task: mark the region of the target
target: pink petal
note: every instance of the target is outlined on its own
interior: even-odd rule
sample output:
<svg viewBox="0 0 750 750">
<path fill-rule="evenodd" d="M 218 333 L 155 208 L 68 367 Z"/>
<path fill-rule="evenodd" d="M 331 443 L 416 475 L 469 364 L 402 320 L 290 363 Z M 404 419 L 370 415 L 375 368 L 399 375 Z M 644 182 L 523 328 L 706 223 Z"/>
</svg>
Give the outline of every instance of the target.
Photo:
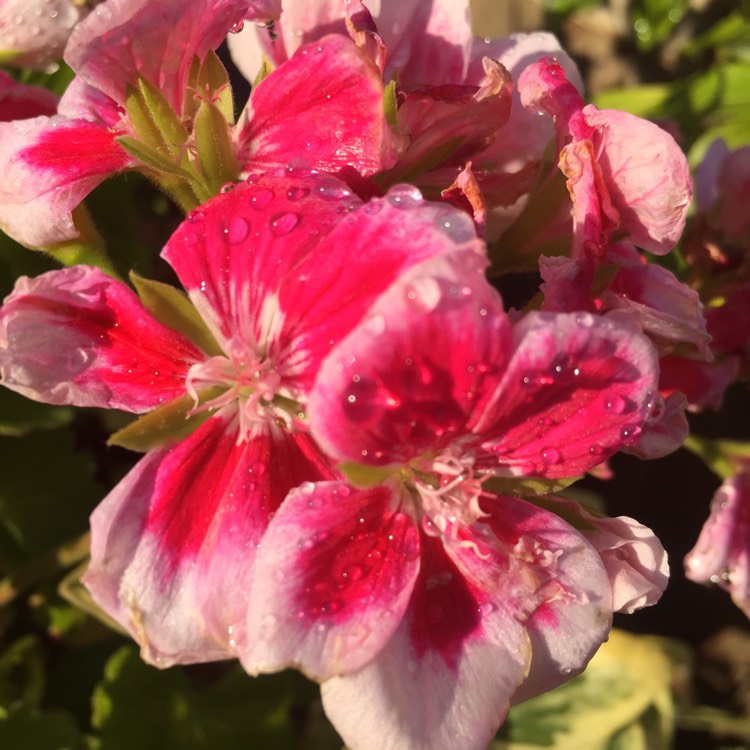
<svg viewBox="0 0 750 750">
<path fill-rule="evenodd" d="M 714 496 L 711 505 L 711 513 L 702 530 L 695 547 L 689 552 L 684 561 L 686 576 L 691 580 L 702 583 L 716 583 L 731 594 L 733 602 L 750 618 L 750 473 L 741 472 L 725 480 Z"/>
<path fill-rule="evenodd" d="M 0 227 L 17 241 L 31 247 L 41 247 L 77 237 L 78 233 L 72 221 L 71 212 L 91 190 L 108 177 L 133 165 L 134 161 L 115 141 L 116 134 L 103 127 L 81 120 L 73 121 L 61 116 L 0 123 L 0 171 L 4 176 L 0 193 Z"/>
<path fill-rule="evenodd" d="M 708 408 L 716 411 L 720 409 L 727 389 L 738 377 L 740 362 L 738 357 L 731 357 L 711 362 L 703 362 L 676 355 L 669 355 L 660 359 L 660 387 L 665 394 L 684 393 L 689 404 L 690 411 L 696 412 Z"/>
<path fill-rule="evenodd" d="M 60 59 L 71 31 L 77 22 L 88 13 L 87 7 L 76 0 L 3 0 L 0 4 L 0 48 L 3 54 L 3 61 L 18 67 L 32 68 L 49 72 L 55 70 L 54 61 Z"/>
<path fill-rule="evenodd" d="M 84 581 L 99 605 L 126 628 L 141 645 L 143 657 L 158 666 L 231 657 L 245 644 L 245 621 L 249 588 L 257 547 L 269 520 L 290 488 L 303 481 L 331 477 L 323 458 L 304 436 L 293 437 L 273 428 L 256 434 L 251 440 L 238 443 L 232 407 L 216 415 L 178 445 L 149 453 L 97 508 L 92 516 L 92 560 Z"/>
<path fill-rule="evenodd" d="M 0 71 L 0 121 L 8 121 L 26 119 L 43 115 L 51 116 L 56 112 L 57 108 L 58 97 L 47 89 L 37 86 L 18 83 L 8 75 Z"/>
<path fill-rule="evenodd" d="M 404 86 L 451 83 L 464 83 L 470 45 L 473 39 L 470 25 L 468 2 L 442 2 L 424 3 L 419 0 L 403 0 L 398 3 L 382 2 L 377 5 L 367 4 L 374 17 L 375 25 L 387 48 L 386 81 L 397 75 Z M 252 81 L 257 73 L 263 54 L 276 66 L 288 60 L 300 46 L 314 42 L 331 32 L 347 35 L 345 18 L 356 14 L 363 7 L 360 3 L 347 0 L 334 0 L 313 3 L 302 0 L 285 0 L 283 15 L 272 31 L 276 37 L 272 39 L 268 30 L 247 27 L 239 34 L 229 37 L 229 45 L 234 61 L 248 80 Z"/>
<path fill-rule="evenodd" d="M 167 244 L 163 255 L 174 267 L 191 298 L 227 352 L 234 337 L 251 342 L 273 359 L 287 386 L 304 394 L 309 389 L 323 357 L 363 316 L 375 300 L 408 266 L 466 244 L 479 254 L 482 247 L 467 216 L 449 207 L 425 203 L 414 190 L 396 191 L 357 210 L 359 203 L 345 184 L 332 177 L 293 172 L 284 177 L 269 175 L 218 197 L 191 214 Z"/>
<path fill-rule="evenodd" d="M 611 316 L 597 317 L 588 313 L 566 314 L 528 313 L 514 326 L 515 351 L 502 380 L 474 431 L 484 442 L 484 448 L 494 456 L 486 465 L 515 474 L 551 477 L 568 477 L 585 472 L 640 436 L 657 391 L 658 367 L 656 353 L 648 340 L 625 321 L 621 322 Z"/>
<path fill-rule="evenodd" d="M 257 179 L 251 184 L 240 184 L 230 191 L 216 197 L 189 214 L 165 246 L 162 255 L 174 268 L 193 302 L 225 351 L 229 351 L 234 336 L 265 346 L 277 338 L 286 318 L 279 309 L 279 293 L 289 283 L 296 294 L 304 281 L 297 285 L 290 275 L 299 262 L 323 243 L 341 214 L 353 210 L 360 202 L 344 184 L 332 178 L 318 178 L 304 172 L 290 176 L 276 175 Z"/>
<path fill-rule="evenodd" d="M 138 412 L 148 410 L 185 392 L 185 377 L 190 366 L 204 357 L 187 339 L 154 320 L 129 288 L 97 269 L 84 266 L 49 272 L 34 279 L 21 277 L 0 311 L 0 369 L 2 384 L 35 400 L 51 403 L 115 408 Z"/>
<path fill-rule="evenodd" d="M 522 685 L 511 697 L 514 704 L 562 684 L 583 670 L 590 659 L 607 636 L 611 625 L 612 601 L 608 576 L 599 554 L 588 540 L 556 515 L 517 498 L 490 496 L 482 499 L 482 508 L 489 514 L 473 527 L 467 537 L 461 535 L 457 543 L 449 544 L 447 549 L 465 576 L 499 608 L 503 607 L 526 627 L 532 649 L 530 669 Z M 497 575 L 499 569 L 505 571 L 503 576 Z"/>
<path fill-rule="evenodd" d="M 577 502 L 566 498 L 554 498 L 554 503 L 583 520 L 581 532 L 601 557 L 612 588 L 613 611 L 631 614 L 638 609 L 655 604 L 660 598 L 668 583 L 669 569 L 666 552 L 654 533 L 647 527 L 628 517 L 603 517 L 595 516 Z"/>
<path fill-rule="evenodd" d="M 398 507 L 393 491 L 385 485 L 366 490 L 355 490 L 340 481 L 314 484 L 306 483 L 290 493 L 274 517 L 262 541 L 249 603 L 248 648 L 241 656 L 243 665 L 250 673 L 276 671 L 293 665 L 315 680 L 322 680 L 358 669 L 371 660 L 393 634 L 407 606 L 418 571 L 419 559 L 419 531 L 414 519 Z"/>
<path fill-rule="evenodd" d="M 682 446 L 690 431 L 686 413 L 688 406 L 686 397 L 681 392 L 673 392 L 664 397 L 660 394 L 654 395 L 654 407 L 645 424 L 639 438 L 634 444 L 625 446 L 622 451 L 645 460 L 663 457 L 672 453 Z"/>
<path fill-rule="evenodd" d="M 383 110 L 384 93 L 381 73 L 375 64 L 348 37 L 330 34 L 314 44 L 303 47 L 286 63 L 271 74 L 254 90 L 247 109 L 243 114 L 237 139 L 239 161 L 246 171 L 263 171 L 293 163 L 333 173 L 353 169 L 361 175 L 369 176 L 391 165 L 393 161 L 392 137 Z"/>
<path fill-rule="evenodd" d="M 471 247 L 425 261 L 408 270 L 374 305 L 365 321 L 335 348 L 324 363 L 309 399 L 309 413 L 312 432 L 327 452 L 339 459 L 376 464 L 403 464 L 427 450 L 440 449 L 466 433 L 466 424 L 480 417 L 508 356 L 511 344 L 509 325 L 498 296 L 484 278 L 485 259 Z"/>
<path fill-rule="evenodd" d="M 692 182 L 686 157 L 671 135 L 653 123 L 625 112 L 613 110 L 599 110 L 591 104 L 582 109 L 586 122 L 595 129 L 594 141 L 597 162 L 601 169 L 612 200 L 621 217 L 621 226 L 634 244 L 650 252 L 661 255 L 670 251 L 681 237 L 692 196 Z"/>
<path fill-rule="evenodd" d="M 513 693 L 525 676 L 530 656 L 529 640 L 524 628 L 502 601 L 468 582 L 437 540 L 427 537 L 423 549 L 423 563 L 411 603 L 398 630 L 372 662 L 353 674 L 332 678 L 322 685 L 323 704 L 327 715 L 348 746 L 354 750 L 395 750 L 408 747 L 412 750 L 484 750 L 505 716 Z"/>
<path fill-rule="evenodd" d="M 204 58 L 208 50 L 218 48 L 233 25 L 247 18 L 263 18 L 264 14 L 280 7 L 278 2 L 242 0 L 196 0 L 186 3 L 181 0 L 110 0 L 98 6 L 72 33 L 65 55 L 66 61 L 82 79 L 120 104 L 124 103 L 126 84 L 136 84 L 138 76 L 143 77 L 159 89 L 178 113 L 182 111 L 188 69 L 194 57 Z"/>
</svg>

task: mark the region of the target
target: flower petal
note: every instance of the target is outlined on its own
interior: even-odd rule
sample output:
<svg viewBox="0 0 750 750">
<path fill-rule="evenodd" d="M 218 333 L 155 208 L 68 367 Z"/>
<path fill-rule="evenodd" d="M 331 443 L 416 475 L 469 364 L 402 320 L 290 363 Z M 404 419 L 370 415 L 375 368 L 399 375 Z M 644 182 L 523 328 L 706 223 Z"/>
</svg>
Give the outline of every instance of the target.
<svg viewBox="0 0 750 750">
<path fill-rule="evenodd" d="M 173 447 L 149 453 L 92 513 L 92 560 L 84 582 L 101 608 L 129 630 L 142 647 L 143 657 L 159 666 L 231 657 L 244 643 L 247 601 L 256 549 L 269 520 L 290 488 L 303 481 L 330 478 L 325 461 L 304 435 L 294 437 L 273 428 L 256 434 L 248 441 L 238 443 L 234 412 L 231 407 L 208 421 L 189 437 Z"/>
<path fill-rule="evenodd" d="M 133 165 L 134 161 L 115 141 L 116 134 L 101 126 L 81 120 L 72 120 L 59 116 L 0 123 L 0 173 L 4 174 L 0 194 L 0 228 L 20 243 L 32 247 L 41 247 L 77 237 L 78 233 L 73 223 L 71 212 L 91 190 L 108 177 Z"/>
<path fill-rule="evenodd" d="M 341 482 L 306 483 L 288 495 L 263 537 L 250 598 L 247 651 L 241 654 L 243 666 L 251 673 L 276 671 L 294 665 L 316 681 L 358 669 L 372 659 L 397 628 L 408 603 L 419 566 L 419 532 L 414 518 L 397 508 L 393 492 L 386 485 L 358 491 Z"/>
<path fill-rule="evenodd" d="M 269 10 L 268 2 L 245 0 L 192 0 L 188 3 L 178 0 L 110 0 L 97 6 L 85 20 L 77 26 L 70 38 L 65 54 L 67 63 L 86 82 L 122 105 L 127 83 L 136 84 L 140 75 L 159 89 L 178 113 L 182 111 L 189 66 L 196 55 L 202 60 L 209 50 L 218 48 L 232 26 L 247 18 L 259 18 Z"/>
<path fill-rule="evenodd" d="M 303 47 L 287 62 L 272 73 L 257 86 L 242 117 L 238 136 L 238 158 L 245 171 L 265 171 L 292 163 L 332 173 L 352 169 L 364 176 L 370 176 L 390 166 L 394 159 L 391 131 L 384 114 L 384 87 L 380 71 L 367 55 L 348 38 L 340 35 L 328 35 L 315 44 Z"/>
<path fill-rule="evenodd" d="M 129 288 L 94 267 L 76 266 L 49 272 L 33 279 L 21 277 L 0 311 L 0 374 L 3 385 L 36 400 L 49 403 L 116 408 L 136 412 L 145 411 L 185 393 L 185 377 L 191 365 L 204 357 L 187 339 L 153 319 Z"/>
<path fill-rule="evenodd" d="M 733 602 L 750 618 L 750 525 L 750 472 L 740 472 L 724 481 L 713 497 L 710 516 L 704 525 L 695 547 L 689 552 L 684 561 L 686 576 L 691 580 L 702 583 L 715 582 L 731 594 Z"/>
<path fill-rule="evenodd" d="M 56 113 L 58 97 L 50 91 L 40 86 L 21 84 L 0 70 L 0 121 L 6 122 L 14 120 L 27 119 L 42 115 L 50 116 Z"/>
<path fill-rule="evenodd" d="M 427 260 L 407 271 L 373 306 L 364 322 L 336 347 L 324 363 L 309 399 L 309 415 L 312 432 L 327 452 L 341 460 L 357 461 L 376 465 L 403 464 L 427 450 L 439 449 L 466 433 L 466 424 L 481 415 L 499 379 L 511 348 L 510 327 L 499 298 L 483 277 L 486 260 L 470 247 Z"/>
<path fill-rule="evenodd" d="M 510 473 L 554 478 L 574 476 L 590 469 L 624 446 L 636 441 L 650 412 L 657 389 L 658 367 L 656 353 L 649 340 L 625 320 L 621 322 L 611 316 L 598 317 L 588 313 L 564 314 L 528 313 L 514 328 L 515 350 L 502 382 L 473 431 L 484 441 L 484 448 Z"/>
<path fill-rule="evenodd" d="M 513 693 L 526 674 L 530 655 L 529 640 L 524 628 L 501 600 L 489 605 L 487 594 L 467 581 L 436 539 L 426 537 L 424 542 L 422 567 L 409 608 L 398 630 L 372 662 L 353 674 L 333 678 L 322 684 L 323 703 L 327 715 L 348 746 L 356 750 L 398 750 L 407 747 L 411 750 L 484 750 L 505 716 Z"/>
</svg>

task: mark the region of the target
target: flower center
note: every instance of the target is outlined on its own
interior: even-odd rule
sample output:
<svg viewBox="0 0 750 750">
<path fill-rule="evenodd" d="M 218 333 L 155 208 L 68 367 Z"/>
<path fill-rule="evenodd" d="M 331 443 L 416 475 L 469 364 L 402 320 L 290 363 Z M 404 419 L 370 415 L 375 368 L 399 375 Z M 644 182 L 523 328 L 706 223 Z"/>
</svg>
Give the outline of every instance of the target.
<svg viewBox="0 0 750 750">
<path fill-rule="evenodd" d="M 296 403 L 283 392 L 281 377 L 275 369 L 273 361 L 254 352 L 246 346 L 232 346 L 227 356 L 214 356 L 191 367 L 186 378 L 186 389 L 196 402 L 191 414 L 209 410 L 215 410 L 236 401 L 239 420 L 238 444 L 245 441 L 257 425 L 270 422 L 281 423 L 288 428 L 292 427 L 295 410 Z M 198 389 L 216 386 L 227 389 L 218 396 L 199 405 Z"/>
<path fill-rule="evenodd" d="M 462 454 L 457 445 L 456 450 L 447 452 L 436 457 L 423 457 L 412 463 L 409 481 L 419 498 L 421 521 L 424 532 L 431 536 L 446 537 L 461 544 L 467 543 L 458 538 L 457 533 L 461 527 L 470 526 L 487 514 L 480 508 L 480 499 L 483 493 L 482 483 L 486 477 L 477 476 L 474 471 L 474 457 L 470 454 Z"/>
</svg>

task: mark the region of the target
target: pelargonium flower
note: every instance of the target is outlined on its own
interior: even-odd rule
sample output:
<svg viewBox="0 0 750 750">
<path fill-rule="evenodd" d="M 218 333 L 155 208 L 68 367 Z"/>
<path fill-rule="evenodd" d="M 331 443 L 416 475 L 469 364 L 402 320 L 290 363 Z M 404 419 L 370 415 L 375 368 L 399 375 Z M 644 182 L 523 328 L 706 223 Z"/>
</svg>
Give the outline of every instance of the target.
<svg viewBox="0 0 750 750">
<path fill-rule="evenodd" d="M 356 45 L 340 36 L 331 36 L 299 54 L 257 86 L 238 123 L 233 127 L 233 106 L 226 73 L 213 52 L 243 18 L 265 18 L 278 11 L 277 3 L 263 0 L 201 0 L 187 4 L 179 0 L 112 0 L 96 8 L 75 30 L 66 49 L 66 60 L 77 75 L 63 96 L 56 117 L 31 119 L 0 126 L 0 166 L 5 176 L 0 194 L 0 226 L 18 241 L 30 246 L 45 246 L 79 236 L 70 213 L 95 186 L 114 173 L 136 168 L 153 177 L 187 210 L 217 193 L 222 184 L 252 172 L 280 167 L 292 162 L 331 172 L 350 171 L 368 175 L 390 164 L 390 134 L 383 111 L 383 85 L 378 70 Z"/>
<path fill-rule="evenodd" d="M 580 672 L 609 631 L 613 604 L 611 583 L 599 548 L 555 513 L 512 495 L 514 483 L 528 476 L 549 480 L 576 475 L 600 463 L 629 441 L 648 415 L 657 376 L 656 354 L 647 339 L 627 325 L 588 314 L 528 314 L 514 325 L 484 277 L 486 259 L 466 249 L 406 270 L 322 363 L 307 405 L 311 434 L 354 480 L 308 482 L 291 492 L 271 520 L 259 550 L 249 600 L 247 646 L 238 654 L 250 674 L 295 666 L 321 683 L 325 712 L 353 750 L 392 748 L 485 748 L 512 702 L 548 689 Z M 462 236 L 463 226 L 451 224 L 447 231 Z"/>
<path fill-rule="evenodd" d="M 695 546 L 685 557 L 685 573 L 689 579 L 699 583 L 715 583 L 730 593 L 734 603 L 750 618 L 750 472 L 740 471 L 724 481 L 713 497 L 710 515 L 703 528 Z"/>
<path fill-rule="evenodd" d="M 229 39 L 229 47 L 240 70 L 252 81 L 265 57 L 274 65 L 282 64 L 301 44 L 310 43 L 330 33 L 351 34 L 382 69 L 385 82 L 397 80 L 395 129 L 404 147 L 396 163 L 386 174 L 376 177 L 380 186 L 408 180 L 432 199 L 443 197 L 470 211 L 482 230 L 489 212 L 494 235 L 509 219 L 490 214 L 493 207 L 510 207 L 531 189 L 545 148 L 553 134 L 552 121 L 526 111 L 511 84 L 530 63 L 554 54 L 572 81 L 582 88 L 576 66 L 550 33 L 519 34 L 499 39 L 476 38 L 471 28 L 469 2 L 436 0 L 430 3 L 383 1 L 369 9 L 353 0 L 337 0 L 333 2 L 285 0 L 281 20 L 268 27 L 249 26 Z"/>
<path fill-rule="evenodd" d="M 4 122 L 43 115 L 52 115 L 56 110 L 58 99 L 52 92 L 41 87 L 19 83 L 0 70 L 0 121 Z"/>
<path fill-rule="evenodd" d="M 60 59 L 71 32 L 78 22 L 86 16 L 90 9 L 99 0 L 0 0 L 0 62 L 17 66 L 45 70 L 54 69 L 54 62 Z"/>
<path fill-rule="evenodd" d="M 0 311 L 0 375 L 3 385 L 39 401 L 149 412 L 116 439 L 122 444 L 136 443 L 148 452 L 92 515 L 92 559 L 85 581 L 96 601 L 139 641 L 145 658 L 160 665 L 225 658 L 244 645 L 247 597 L 256 551 L 269 520 L 291 489 L 303 482 L 339 477 L 309 437 L 304 420 L 305 403 L 317 370 L 329 349 L 357 324 L 372 303 L 406 268 L 466 248 L 477 256 L 483 250 L 467 216 L 447 207 L 419 202 L 403 210 L 398 190 L 363 207 L 340 180 L 292 171 L 237 187 L 190 214 L 164 248 L 163 255 L 177 273 L 198 313 L 179 303 L 167 319 L 178 331 L 156 320 L 127 286 L 93 268 L 79 266 L 20 280 Z M 458 236 L 445 229 L 455 224 Z"/>
<path fill-rule="evenodd" d="M 552 57 L 527 66 L 518 82 L 522 102 L 530 110 L 550 113 L 555 120 L 560 169 L 566 178 L 572 204 L 560 209 L 562 217 L 572 216 L 573 237 L 570 253 L 573 257 L 585 256 L 599 259 L 613 239 L 626 239 L 642 249 L 663 255 L 672 249 L 681 235 L 692 194 L 692 185 L 686 158 L 671 136 L 656 125 L 631 114 L 614 110 L 600 110 L 593 105 L 585 105 L 579 93 L 568 80 L 564 69 Z M 556 225 L 558 206 L 545 204 L 547 222 L 551 223 L 552 236 L 544 236 L 545 243 L 553 243 L 555 232 L 569 232 L 569 224 Z M 532 195 L 528 210 L 539 215 L 540 207 L 534 204 Z"/>
</svg>

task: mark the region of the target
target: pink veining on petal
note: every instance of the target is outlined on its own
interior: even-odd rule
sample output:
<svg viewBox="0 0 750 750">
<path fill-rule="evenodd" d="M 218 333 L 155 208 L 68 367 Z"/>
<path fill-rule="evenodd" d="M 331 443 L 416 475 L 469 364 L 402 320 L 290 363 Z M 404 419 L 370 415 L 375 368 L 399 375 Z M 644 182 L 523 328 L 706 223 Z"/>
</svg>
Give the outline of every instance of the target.
<svg viewBox="0 0 750 750">
<path fill-rule="evenodd" d="M 0 311 L 0 370 L 3 385 L 34 399 L 46 402 L 115 408 L 138 412 L 145 411 L 185 393 L 185 380 L 189 367 L 204 356 L 186 338 L 154 320 L 129 288 L 97 269 L 84 266 L 75 266 L 64 270 L 52 271 L 34 279 L 22 277 Z"/>
<path fill-rule="evenodd" d="M 384 485 L 359 491 L 342 482 L 305 483 L 290 493 L 272 520 L 262 542 L 249 601 L 248 647 L 241 655 L 244 667 L 251 673 L 273 671 L 292 665 L 318 681 L 356 670 L 366 664 L 382 648 L 398 626 L 410 598 L 419 563 L 419 535 L 415 519 L 399 508 L 392 490 Z"/>
</svg>

